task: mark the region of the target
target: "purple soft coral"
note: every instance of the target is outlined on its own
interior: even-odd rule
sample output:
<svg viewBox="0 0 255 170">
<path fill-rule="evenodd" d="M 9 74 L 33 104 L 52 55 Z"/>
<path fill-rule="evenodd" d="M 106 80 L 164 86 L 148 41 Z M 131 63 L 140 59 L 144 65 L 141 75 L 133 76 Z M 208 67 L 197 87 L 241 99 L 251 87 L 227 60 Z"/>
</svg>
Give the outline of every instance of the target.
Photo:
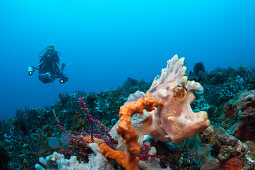
<svg viewBox="0 0 255 170">
<path fill-rule="evenodd" d="M 116 141 L 112 138 L 108 132 L 109 132 L 101 122 L 102 121 L 96 120 L 98 119 L 93 119 L 89 113 L 89 112 L 84 101 L 84 98 L 79 98 L 78 104 L 79 103 L 80 103 L 82 107 L 82 110 L 84 110 L 86 119 L 90 126 L 90 130 L 89 131 L 91 138 L 92 143 L 94 139 L 93 139 L 94 137 L 103 139 L 111 148 L 116 148 L 112 145 L 115 144 L 117 144 L 117 141 Z M 97 129 L 99 133 L 100 134 L 94 134 L 95 128 L 94 130 L 94 125 L 96 125 L 97 123 Z M 103 134 L 103 131 L 106 135 L 106 138 Z"/>
</svg>

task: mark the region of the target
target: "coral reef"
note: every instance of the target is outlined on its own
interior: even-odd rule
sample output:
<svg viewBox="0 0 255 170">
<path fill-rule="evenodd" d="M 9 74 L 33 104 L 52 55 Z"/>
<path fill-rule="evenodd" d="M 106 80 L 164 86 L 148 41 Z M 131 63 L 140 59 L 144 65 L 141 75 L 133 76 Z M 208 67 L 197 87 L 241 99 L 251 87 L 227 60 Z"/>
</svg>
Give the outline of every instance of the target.
<svg viewBox="0 0 255 170">
<path fill-rule="evenodd" d="M 204 133 L 203 132 L 204 139 L 206 135 L 208 139 L 212 137 L 210 136 L 214 136 L 214 142 L 207 144 L 211 145 L 212 150 L 211 151 L 212 157 L 213 157 L 212 161 L 205 162 L 204 167 L 212 166 L 214 165 L 215 166 L 210 168 L 215 169 L 217 169 L 221 167 L 225 169 L 253 169 L 255 166 L 255 162 L 250 160 L 250 158 L 248 154 L 247 154 L 249 150 L 246 144 L 242 142 L 233 136 L 228 134 L 223 128 L 219 128 L 211 133 L 212 134 Z M 215 127 L 211 127 L 209 128 L 214 128 L 215 130 Z"/>
<path fill-rule="evenodd" d="M 1 159 L 0 164 L 0 169 L 5 170 L 9 169 L 8 168 L 8 160 L 9 162 L 8 154 L 4 147 L 0 145 L 0 161 Z"/>
<path fill-rule="evenodd" d="M 239 111 L 238 117 L 240 121 L 240 124 L 238 125 L 233 133 L 234 137 L 235 136 L 242 141 L 245 142 L 249 140 L 250 141 L 255 142 L 255 90 L 250 90 L 252 91 L 249 91 L 242 93 L 241 94 L 238 101 L 237 102 L 237 108 Z"/>
<path fill-rule="evenodd" d="M 69 159 L 65 159 L 65 156 L 56 152 L 55 151 L 52 155 L 45 157 L 47 158 L 40 157 L 39 160 L 40 164 L 36 164 L 35 167 L 36 170 L 55 169 L 82 170 L 98 169 L 107 170 L 113 170 L 114 168 L 110 165 L 109 165 L 107 160 L 101 153 L 96 143 L 91 143 L 87 145 L 92 149 L 93 153 L 94 154 L 90 154 L 89 158 L 89 162 L 87 163 L 82 162 L 78 161 L 76 156 L 71 156 L 71 158 Z"/>
<path fill-rule="evenodd" d="M 170 170 L 170 167 L 166 166 L 166 168 L 163 168 L 161 167 L 159 161 L 160 163 L 160 157 L 161 159 L 163 158 L 157 155 L 157 151 L 155 147 L 150 147 L 147 149 L 149 149 L 147 154 L 145 154 L 141 156 L 140 157 L 140 162 L 139 160 L 138 164 L 141 169 L 159 170 Z M 141 157 L 143 156 L 143 158 Z M 167 163 L 168 165 L 168 162 Z"/>
<path fill-rule="evenodd" d="M 225 104 L 223 110 L 225 123 L 226 122 L 230 120 L 235 120 L 235 124 L 230 122 L 228 126 L 232 126 L 233 131 L 232 134 L 236 137 L 243 142 L 245 142 L 249 140 L 255 142 L 255 93 L 254 89 L 249 91 L 242 91 L 233 99 L 232 99 Z"/>
<path fill-rule="evenodd" d="M 185 73 L 184 59 L 175 56 L 167 62 L 167 67 L 162 70 L 161 76 L 156 77 L 153 82 L 140 81 L 129 78 L 117 89 L 88 94 L 81 91 L 59 94 L 59 101 L 55 105 L 36 109 L 32 108 L 18 109 L 15 117 L 0 122 L 0 143 L 3 159 L 7 159 L 1 164 L 4 168 L 13 169 L 34 169 L 36 164 L 36 169 L 47 169 L 60 167 L 70 169 L 76 166 L 82 169 L 123 169 L 127 168 L 134 169 L 133 167 L 143 169 L 199 169 L 203 170 L 218 169 L 255 169 L 254 137 L 255 85 L 255 70 L 242 66 L 238 68 L 218 69 L 207 73 L 204 66 L 198 65 L 194 68 L 194 72 L 190 72 L 188 78 Z M 136 103 L 151 98 L 163 102 L 155 110 L 135 109 Z M 120 123 L 118 113 L 125 113 L 120 115 L 125 123 Z M 125 131 L 118 134 L 118 127 Z M 149 98 L 144 92 L 152 94 Z M 133 133 L 125 133 L 129 130 Z M 127 158 L 129 153 L 131 157 Z"/>
<path fill-rule="evenodd" d="M 196 75 L 200 74 L 198 73 L 201 72 L 205 72 L 205 67 L 203 63 L 201 62 L 199 62 L 195 64 L 193 70 Z"/>
</svg>

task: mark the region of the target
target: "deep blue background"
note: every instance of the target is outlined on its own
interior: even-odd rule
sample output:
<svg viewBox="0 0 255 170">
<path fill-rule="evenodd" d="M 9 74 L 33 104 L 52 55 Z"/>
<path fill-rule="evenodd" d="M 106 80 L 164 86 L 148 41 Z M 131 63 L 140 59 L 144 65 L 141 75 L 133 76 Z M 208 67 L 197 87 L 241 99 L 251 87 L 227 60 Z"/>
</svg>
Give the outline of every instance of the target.
<svg viewBox="0 0 255 170">
<path fill-rule="evenodd" d="M 0 91 L 0 119 L 15 114 L 16 108 L 31 107 L 38 107 L 55 103 L 59 92 L 71 92 L 76 90 L 95 91 L 119 87 L 128 76 L 137 79 L 153 80 L 156 74 L 160 74 L 161 68 L 166 66 L 166 61 L 175 54 L 186 58 L 186 65 L 190 70 L 197 61 L 203 61 L 208 71 L 218 67 L 236 67 L 242 64 L 255 67 L 255 49 L 254 45 L 255 37 L 255 1 L 239 0 L 137 0 L 0 0 L 0 7 Z M 61 54 L 61 60 L 67 63 L 71 63 L 65 70 L 69 77 L 69 82 L 61 86 L 57 81 L 51 84 L 42 84 L 38 79 L 36 74 L 32 77 L 27 76 L 27 66 L 38 64 L 38 53 L 49 44 L 54 44 L 56 48 Z"/>
</svg>

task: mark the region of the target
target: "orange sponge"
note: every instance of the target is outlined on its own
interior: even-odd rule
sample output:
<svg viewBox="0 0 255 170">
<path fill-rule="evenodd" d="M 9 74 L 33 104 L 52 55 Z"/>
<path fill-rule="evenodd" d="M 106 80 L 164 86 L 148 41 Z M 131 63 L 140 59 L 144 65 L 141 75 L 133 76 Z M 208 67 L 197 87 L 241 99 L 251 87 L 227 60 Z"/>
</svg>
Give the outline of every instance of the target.
<svg viewBox="0 0 255 170">
<path fill-rule="evenodd" d="M 126 168 L 126 159 L 124 153 L 120 151 L 114 150 L 107 145 L 104 141 L 105 140 L 99 139 L 94 137 L 93 140 L 94 143 L 97 143 L 101 153 L 107 158 L 110 158 L 116 160 L 118 164 L 119 164 L 123 167 Z M 80 136 L 85 143 L 92 143 L 91 138 L 91 136 L 81 136 L 83 135 Z"/>
<path fill-rule="evenodd" d="M 111 148 L 105 143 L 98 143 L 99 148 L 101 152 L 106 158 L 110 158 L 116 160 L 118 164 L 119 164 L 123 167 L 126 168 L 126 162 L 127 164 L 126 159 L 124 153 L 120 151 L 114 150 Z"/>
<path fill-rule="evenodd" d="M 81 136 L 83 135 L 79 136 L 82 138 L 83 142 L 87 143 L 103 143 L 104 141 L 105 140 L 101 139 L 93 137 L 93 142 L 91 140 L 91 136 Z"/>
<path fill-rule="evenodd" d="M 151 111 L 155 109 L 155 107 L 162 106 L 163 106 L 163 103 L 152 96 L 152 95 L 148 93 L 143 97 L 145 98 L 141 98 L 136 101 L 128 103 L 122 106 L 119 113 L 120 121 L 119 125 L 116 130 L 117 130 L 118 134 L 121 135 L 125 142 L 126 148 L 127 146 L 126 157 L 126 162 L 127 160 L 126 169 L 129 170 L 139 170 L 138 166 L 137 164 L 138 160 L 136 156 L 140 153 L 140 147 L 138 143 L 138 138 L 139 136 L 133 125 L 131 123 L 131 119 L 132 115 L 137 114 L 143 114 L 143 109 L 146 109 L 147 111 Z"/>
<path fill-rule="evenodd" d="M 243 167 L 242 161 L 241 160 L 234 157 L 231 158 L 226 162 L 224 166 L 224 170 L 241 170 Z"/>
<path fill-rule="evenodd" d="M 93 138 L 93 142 L 94 142 L 97 143 L 99 148 L 101 152 L 106 158 L 110 158 L 115 160 L 122 166 L 128 170 L 139 170 L 139 168 L 137 164 L 139 160 L 140 159 L 136 156 L 140 153 L 140 147 L 138 143 L 138 137 L 139 137 L 137 132 L 131 123 L 131 119 L 132 115 L 137 114 L 143 114 L 143 109 L 146 109 L 147 111 L 151 111 L 155 109 L 155 107 L 161 106 L 164 104 L 163 103 L 152 96 L 152 95 L 148 93 L 143 97 L 145 98 L 141 98 L 136 101 L 128 103 L 124 105 L 120 108 L 119 117 L 120 115 L 120 123 L 116 130 L 121 135 L 125 142 L 126 148 L 127 146 L 126 157 L 123 152 L 111 149 L 104 141 L 104 140 L 96 138 Z M 88 143 L 92 142 L 90 136 L 80 136 L 84 142 Z"/>
</svg>

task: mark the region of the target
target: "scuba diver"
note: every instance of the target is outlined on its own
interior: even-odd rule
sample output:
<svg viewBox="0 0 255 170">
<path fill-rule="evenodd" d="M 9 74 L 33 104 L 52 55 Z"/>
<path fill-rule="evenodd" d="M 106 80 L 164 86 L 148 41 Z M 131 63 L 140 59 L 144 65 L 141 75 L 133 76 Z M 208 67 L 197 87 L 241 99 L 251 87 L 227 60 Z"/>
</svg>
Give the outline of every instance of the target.
<svg viewBox="0 0 255 170">
<path fill-rule="evenodd" d="M 40 53 L 43 55 L 40 55 L 40 64 L 37 66 L 36 67 L 32 66 L 28 67 L 28 73 L 31 77 L 36 69 L 39 73 L 39 80 L 45 84 L 49 83 L 54 81 L 55 79 L 60 78 L 59 82 L 62 84 L 68 81 L 68 79 L 63 73 L 63 71 L 66 65 L 63 62 L 60 69 L 59 66 L 59 53 L 56 51 L 54 46 L 52 45 L 50 45 Z"/>
</svg>

